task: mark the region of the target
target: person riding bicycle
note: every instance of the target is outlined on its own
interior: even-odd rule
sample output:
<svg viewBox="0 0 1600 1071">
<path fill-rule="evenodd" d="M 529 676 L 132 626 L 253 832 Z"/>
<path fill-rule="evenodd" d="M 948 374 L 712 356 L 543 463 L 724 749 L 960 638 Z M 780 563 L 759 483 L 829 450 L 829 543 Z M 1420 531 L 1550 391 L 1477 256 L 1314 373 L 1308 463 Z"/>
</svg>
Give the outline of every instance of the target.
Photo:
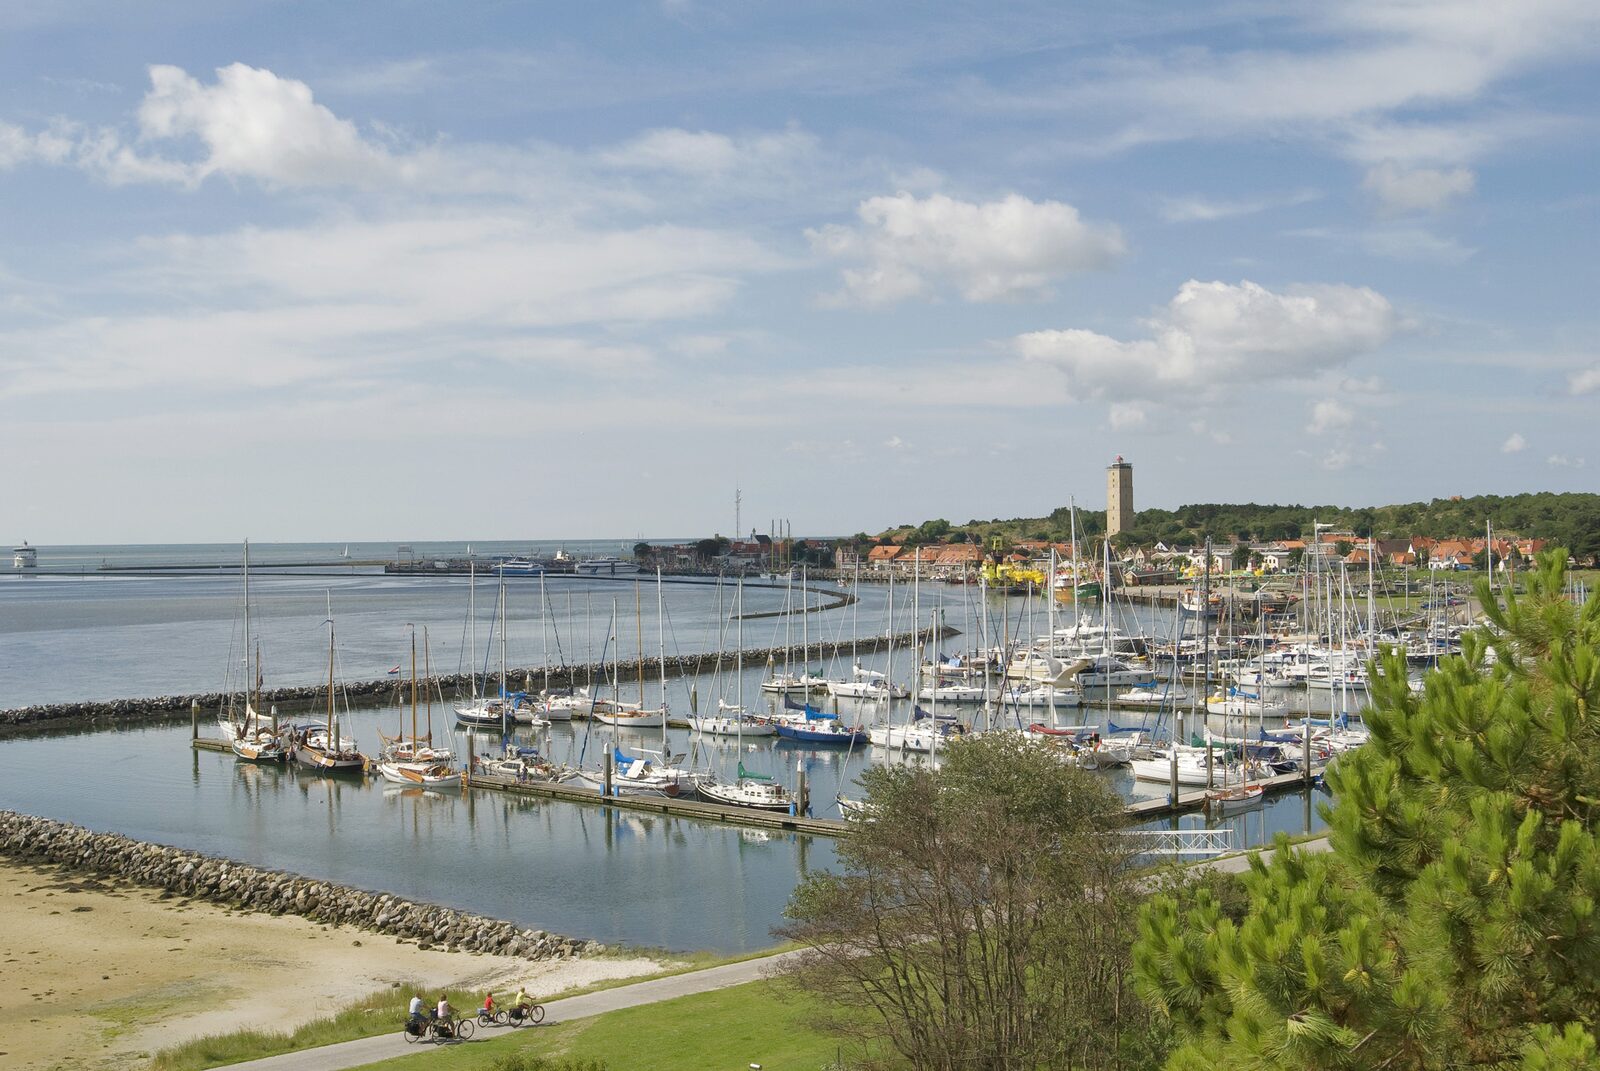
<svg viewBox="0 0 1600 1071">
<path fill-rule="evenodd" d="M 496 1009 L 496 1007 L 492 992 L 487 992 L 486 996 L 481 1010 L 483 1014 L 492 1019 Z"/>
<path fill-rule="evenodd" d="M 516 1012 L 519 1017 L 526 1015 L 533 1002 L 531 996 L 525 991 L 525 986 L 520 985 L 513 999 L 512 1010 Z"/>
<path fill-rule="evenodd" d="M 442 1032 L 447 1036 L 453 1027 L 453 1020 L 454 1012 L 445 995 L 441 994 L 436 1008 L 435 1019 L 436 1030 L 442 1028 Z"/>
</svg>

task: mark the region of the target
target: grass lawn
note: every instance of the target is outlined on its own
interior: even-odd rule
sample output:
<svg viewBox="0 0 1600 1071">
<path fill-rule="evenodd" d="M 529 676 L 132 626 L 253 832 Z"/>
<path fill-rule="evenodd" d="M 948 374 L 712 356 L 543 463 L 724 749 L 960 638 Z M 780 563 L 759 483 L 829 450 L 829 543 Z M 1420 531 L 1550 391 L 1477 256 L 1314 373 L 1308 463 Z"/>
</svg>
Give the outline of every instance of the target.
<svg viewBox="0 0 1600 1071">
<path fill-rule="evenodd" d="M 427 1068 L 442 1071 L 487 1071 L 506 1054 L 520 1052 L 603 1063 L 612 1071 L 649 1068 L 653 1071 L 737 1071 L 759 1063 L 764 1071 L 817 1071 L 833 1063 L 838 1053 L 838 1041 L 814 1026 L 823 1012 L 821 1005 L 781 984 L 761 981 L 546 1027 L 479 1031 L 473 1043 L 448 1047 L 433 1047 L 408 1056 L 367 1066 L 392 1071 Z"/>
</svg>

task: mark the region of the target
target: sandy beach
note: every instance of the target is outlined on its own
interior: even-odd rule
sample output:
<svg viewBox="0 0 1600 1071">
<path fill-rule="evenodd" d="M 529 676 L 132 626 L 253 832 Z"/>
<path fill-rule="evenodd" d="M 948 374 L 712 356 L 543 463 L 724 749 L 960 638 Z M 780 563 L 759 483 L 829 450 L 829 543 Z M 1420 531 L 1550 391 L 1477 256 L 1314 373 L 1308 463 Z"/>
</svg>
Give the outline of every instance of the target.
<svg viewBox="0 0 1600 1071">
<path fill-rule="evenodd" d="M 140 1067 L 154 1051 L 191 1038 L 254 1026 L 290 1028 L 404 979 L 431 988 L 446 986 L 511 990 L 522 981 L 537 995 L 659 969 L 659 963 L 641 958 L 535 963 L 488 955 L 419 950 L 416 945 L 353 928 L 327 926 L 298 917 L 237 912 L 127 884 L 100 881 L 55 868 L 34 869 L 0 861 L 0 1014 L 10 1027 L 0 1039 L 0 1066 L 25 1071 L 74 1068 L 103 1069 Z M 397 1018 L 407 998 L 396 989 Z"/>
</svg>

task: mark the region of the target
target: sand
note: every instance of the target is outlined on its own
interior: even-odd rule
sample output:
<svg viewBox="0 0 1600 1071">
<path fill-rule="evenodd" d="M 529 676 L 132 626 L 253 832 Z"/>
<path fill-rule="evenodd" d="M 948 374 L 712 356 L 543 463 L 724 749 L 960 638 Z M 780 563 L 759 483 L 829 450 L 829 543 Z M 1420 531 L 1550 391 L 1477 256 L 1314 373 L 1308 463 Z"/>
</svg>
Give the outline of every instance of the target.
<svg viewBox="0 0 1600 1071">
<path fill-rule="evenodd" d="M 127 884 L 96 881 L 64 870 L 23 867 L 0 861 L 0 1023 L 0 1067 L 25 1071 L 85 1068 L 91 1071 L 142 1066 L 154 1051 L 196 1037 L 250 1027 L 291 1028 L 406 979 L 430 988 L 445 986 L 512 991 L 522 981 L 536 995 L 659 970 L 662 964 L 643 958 L 607 958 L 535 964 L 503 957 L 418 949 L 395 939 L 347 927 L 328 927 L 299 917 L 233 912 L 208 903 L 161 897 L 161 892 Z M 396 1015 L 402 1015 L 409 994 L 396 989 Z"/>
</svg>

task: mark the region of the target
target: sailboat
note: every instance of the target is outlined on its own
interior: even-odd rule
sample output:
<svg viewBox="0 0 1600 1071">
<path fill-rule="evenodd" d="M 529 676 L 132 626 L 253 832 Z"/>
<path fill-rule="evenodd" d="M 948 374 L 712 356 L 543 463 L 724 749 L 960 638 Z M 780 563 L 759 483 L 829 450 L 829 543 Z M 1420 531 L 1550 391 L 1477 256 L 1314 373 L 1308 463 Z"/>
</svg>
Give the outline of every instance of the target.
<svg viewBox="0 0 1600 1071">
<path fill-rule="evenodd" d="M 663 689 L 663 706 L 653 710 L 645 708 L 642 626 L 642 614 L 639 587 L 635 583 L 636 600 L 637 660 L 639 679 L 639 703 L 624 703 L 617 694 L 615 700 L 607 709 L 596 706 L 592 716 L 601 723 L 620 728 L 641 729 L 666 727 L 667 713 Z M 614 663 L 614 694 L 620 687 L 620 663 Z M 664 640 L 661 656 L 664 660 Z M 658 575 L 658 593 L 660 589 L 660 580 Z"/>
<path fill-rule="evenodd" d="M 411 738 L 405 739 L 403 720 L 396 738 L 385 738 L 386 746 L 382 760 L 378 764 L 379 773 L 385 780 L 395 784 L 437 789 L 460 788 L 460 772 L 453 769 L 450 751 L 432 748 L 431 730 L 426 738 L 419 737 L 417 724 L 418 698 L 415 633 L 413 628 L 411 640 Z"/>
<path fill-rule="evenodd" d="M 701 717 L 695 709 L 695 695 L 691 690 L 691 712 L 688 720 L 692 731 L 703 735 L 743 737 L 773 736 L 777 729 L 771 722 L 754 717 L 738 703 L 728 704 L 718 692 L 718 714 Z M 735 613 L 740 618 L 738 651 L 736 655 L 736 675 L 741 679 L 743 670 L 742 647 L 742 592 L 743 580 L 739 579 Z M 723 658 L 723 641 L 726 630 L 721 609 L 721 585 L 719 580 L 718 595 L 719 643 L 717 661 L 717 678 L 719 685 Z"/>
<path fill-rule="evenodd" d="M 367 758 L 357 750 L 354 741 L 341 738 L 335 708 L 335 634 L 330 601 L 329 631 L 328 702 L 326 723 L 322 726 L 307 727 L 301 731 L 294 747 L 294 757 L 297 762 L 314 770 L 330 773 L 363 773 L 367 766 Z"/>
<path fill-rule="evenodd" d="M 238 760 L 260 763 L 283 763 L 288 756 L 279 734 L 275 706 L 269 721 L 258 714 L 255 707 L 259 699 L 262 673 L 259 647 L 252 648 L 250 633 L 250 607 L 248 578 L 249 560 L 248 539 L 244 543 L 242 568 L 243 584 L 243 630 L 246 659 L 245 690 L 242 717 L 233 724 L 230 706 L 231 747 Z"/>
<path fill-rule="evenodd" d="M 696 787 L 700 795 L 714 802 L 730 805 L 765 810 L 791 811 L 795 801 L 786 789 L 768 776 L 747 772 L 741 759 L 737 766 L 737 778 L 732 784 L 719 781 L 714 775 L 700 779 Z M 738 611 L 739 631 L 736 643 L 738 648 L 736 679 L 736 705 L 742 709 L 743 689 L 742 656 L 743 645 L 742 628 L 743 624 L 742 579 L 738 596 Z"/>
</svg>

